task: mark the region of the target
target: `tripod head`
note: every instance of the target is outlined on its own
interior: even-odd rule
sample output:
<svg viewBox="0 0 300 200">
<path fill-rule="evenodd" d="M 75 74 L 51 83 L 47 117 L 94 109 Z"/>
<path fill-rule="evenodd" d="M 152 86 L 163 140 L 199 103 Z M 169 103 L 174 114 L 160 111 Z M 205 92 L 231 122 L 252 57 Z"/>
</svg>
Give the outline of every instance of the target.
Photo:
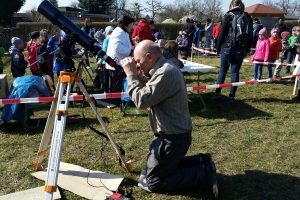
<svg viewBox="0 0 300 200">
<path fill-rule="evenodd" d="M 61 61 L 67 64 L 67 66 L 72 64 L 70 60 L 71 58 L 70 54 L 72 45 L 73 45 L 77 42 L 86 49 L 92 52 L 93 54 L 103 58 L 109 65 L 113 67 L 120 73 L 124 73 L 123 68 L 119 65 L 117 65 L 115 61 L 104 52 L 101 48 L 98 42 L 83 31 L 76 25 L 66 17 L 63 14 L 60 10 L 48 1 L 42 1 L 38 8 L 38 12 L 44 16 L 51 22 L 57 26 L 65 32 L 69 37 L 62 44 L 59 48 L 58 53 L 61 57 Z M 66 70 L 71 70 L 75 69 L 73 62 L 73 67 L 70 67 Z"/>
</svg>

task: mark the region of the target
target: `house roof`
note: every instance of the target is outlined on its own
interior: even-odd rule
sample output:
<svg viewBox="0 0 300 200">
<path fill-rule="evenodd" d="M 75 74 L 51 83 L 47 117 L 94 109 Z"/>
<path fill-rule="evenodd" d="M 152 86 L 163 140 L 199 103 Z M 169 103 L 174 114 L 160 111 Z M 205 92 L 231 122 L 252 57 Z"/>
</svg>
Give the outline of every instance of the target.
<svg viewBox="0 0 300 200">
<path fill-rule="evenodd" d="M 82 17 L 91 18 L 95 18 L 106 19 L 104 18 L 110 19 L 110 17 L 108 15 L 104 14 L 92 14 L 82 13 Z"/>
<path fill-rule="evenodd" d="M 31 14 L 29 13 L 13 13 L 15 14 L 11 17 L 18 18 L 30 18 L 31 16 Z"/>
<path fill-rule="evenodd" d="M 160 23 L 177 23 L 175 20 L 171 19 L 165 19 L 165 20 Z"/>
<path fill-rule="evenodd" d="M 245 8 L 245 12 L 249 13 L 250 14 L 275 14 L 273 15 L 278 14 L 285 14 L 287 13 L 280 10 L 274 8 L 261 4 L 255 4 L 251 6 Z"/>
</svg>

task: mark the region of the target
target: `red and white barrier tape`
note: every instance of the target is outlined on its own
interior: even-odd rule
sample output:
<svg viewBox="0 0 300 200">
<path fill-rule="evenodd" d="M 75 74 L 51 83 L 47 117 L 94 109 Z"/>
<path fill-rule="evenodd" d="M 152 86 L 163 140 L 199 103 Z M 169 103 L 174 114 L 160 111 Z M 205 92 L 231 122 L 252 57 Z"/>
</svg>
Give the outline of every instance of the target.
<svg viewBox="0 0 300 200">
<path fill-rule="evenodd" d="M 204 50 L 206 49 L 202 48 L 192 47 L 196 50 L 199 51 L 210 54 L 217 55 L 217 53 L 212 51 Z"/>
<path fill-rule="evenodd" d="M 280 64 L 282 66 L 297 66 L 294 64 L 288 64 L 284 63 L 272 62 L 263 62 L 253 61 L 253 62 L 249 60 L 244 59 L 243 61 L 246 62 L 256 64 L 266 64 L 264 65 L 273 64 L 277 64 L 275 65 Z"/>
<path fill-rule="evenodd" d="M 265 79 L 261 80 L 254 80 L 242 82 L 228 83 L 221 84 L 207 85 L 201 86 L 187 87 L 187 91 L 203 90 L 221 88 L 246 85 L 260 83 L 267 82 L 271 80 L 274 81 L 279 81 L 283 79 L 288 79 L 298 77 L 300 76 L 300 73 L 295 75 L 282 77 Z M 5 99 L 0 99 L 0 105 L 3 104 L 11 104 L 32 103 L 44 103 L 53 101 L 54 97 L 39 97 L 37 98 L 25 98 Z M 90 95 L 90 97 L 92 97 L 96 99 L 107 99 L 116 98 L 129 97 L 128 93 L 126 92 L 120 92 L 118 93 L 94 94 Z M 70 101 L 78 101 L 83 100 L 83 95 L 78 95 L 74 96 L 70 96 Z M 65 96 L 64 95 L 63 100 L 65 100 Z"/>
</svg>

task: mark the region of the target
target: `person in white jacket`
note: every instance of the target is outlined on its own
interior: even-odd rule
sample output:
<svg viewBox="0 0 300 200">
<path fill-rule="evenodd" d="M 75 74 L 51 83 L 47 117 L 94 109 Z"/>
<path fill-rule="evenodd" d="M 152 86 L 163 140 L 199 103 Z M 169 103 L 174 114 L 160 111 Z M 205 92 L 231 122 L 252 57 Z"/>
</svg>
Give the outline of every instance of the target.
<svg viewBox="0 0 300 200">
<path fill-rule="evenodd" d="M 115 60 L 118 65 L 120 65 L 120 61 L 126 57 L 130 56 L 134 53 L 132 49 L 133 43 L 130 38 L 129 34 L 133 29 L 133 25 L 135 20 L 131 17 L 127 15 L 124 15 L 122 19 L 119 21 L 118 26 L 113 31 L 110 37 L 110 38 L 106 54 L 111 57 L 114 61 Z M 110 79 L 111 80 L 110 85 L 111 86 L 110 91 L 113 93 L 118 92 L 122 92 L 123 82 L 124 75 L 121 74 L 112 67 L 110 65 L 106 64 L 106 69 L 110 70 L 109 71 Z M 121 102 L 121 99 L 113 99 L 113 104 L 119 106 Z"/>
</svg>

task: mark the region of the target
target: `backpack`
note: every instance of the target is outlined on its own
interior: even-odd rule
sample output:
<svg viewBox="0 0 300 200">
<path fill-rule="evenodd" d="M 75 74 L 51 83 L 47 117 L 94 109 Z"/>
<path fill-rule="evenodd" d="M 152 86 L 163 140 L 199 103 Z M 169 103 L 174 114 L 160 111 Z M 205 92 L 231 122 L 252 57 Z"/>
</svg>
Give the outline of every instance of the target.
<svg viewBox="0 0 300 200">
<path fill-rule="evenodd" d="M 251 28 L 253 27 L 249 27 L 249 22 L 247 16 L 248 15 L 244 12 L 240 14 L 236 15 L 231 12 L 228 13 L 233 17 L 232 23 L 232 27 L 230 28 L 229 37 L 230 38 L 229 41 L 232 47 L 233 46 L 246 47 L 249 41 L 252 37 L 252 34 L 253 32 Z"/>
</svg>

